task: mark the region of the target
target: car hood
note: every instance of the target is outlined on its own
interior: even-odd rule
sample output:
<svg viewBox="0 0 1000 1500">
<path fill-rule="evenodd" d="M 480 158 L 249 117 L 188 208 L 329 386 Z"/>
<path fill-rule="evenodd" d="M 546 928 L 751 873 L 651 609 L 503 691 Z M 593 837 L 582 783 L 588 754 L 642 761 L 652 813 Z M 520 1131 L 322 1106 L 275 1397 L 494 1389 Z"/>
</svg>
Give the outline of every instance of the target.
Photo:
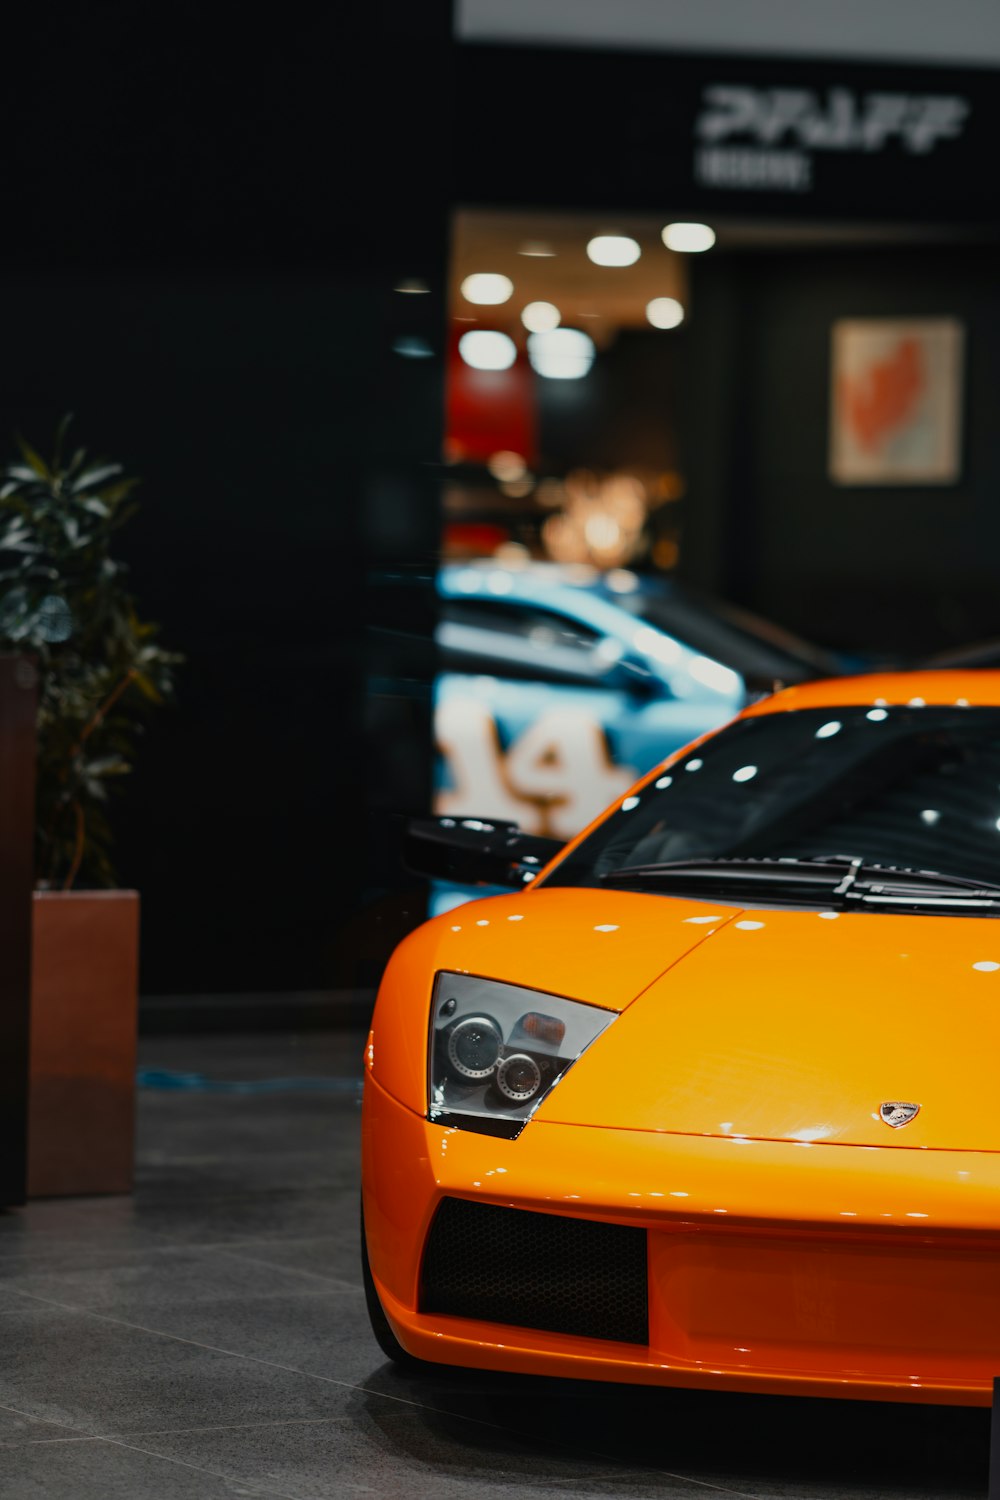
<svg viewBox="0 0 1000 1500">
<path fill-rule="evenodd" d="M 726 922 L 739 918 L 741 909 L 618 891 L 543 888 L 473 901 L 421 925 L 397 946 L 383 977 L 367 1051 L 368 1064 L 381 1087 L 422 1115 L 426 1107 L 426 1010 L 436 972 L 450 971 L 490 978 L 622 1012 L 661 975 Z"/>
<path fill-rule="evenodd" d="M 1000 1108 L 996 1108 L 997 1044 L 1000 1039 L 1000 923 L 984 918 L 746 909 L 701 904 L 696 914 L 704 939 L 671 952 L 672 965 L 643 990 L 543 1102 L 536 1119 L 706 1136 L 914 1148 L 1000 1150 Z M 637 902 L 634 915 L 619 907 L 617 941 L 629 948 L 632 930 L 650 923 L 649 901 L 660 901 L 660 932 L 692 931 L 690 903 L 621 894 L 618 902 Z M 880 1116 L 880 1106 L 891 1101 L 919 1106 L 919 1113 L 901 1128 L 891 1128 Z"/>
<path fill-rule="evenodd" d="M 621 1011 L 669 968 L 725 923 L 741 917 L 741 909 L 694 900 L 664 900 L 661 896 L 609 890 L 541 887 L 536 891 L 477 900 L 462 905 L 415 930 L 398 951 L 416 959 L 429 971 L 450 970 L 492 978 Z"/>
</svg>

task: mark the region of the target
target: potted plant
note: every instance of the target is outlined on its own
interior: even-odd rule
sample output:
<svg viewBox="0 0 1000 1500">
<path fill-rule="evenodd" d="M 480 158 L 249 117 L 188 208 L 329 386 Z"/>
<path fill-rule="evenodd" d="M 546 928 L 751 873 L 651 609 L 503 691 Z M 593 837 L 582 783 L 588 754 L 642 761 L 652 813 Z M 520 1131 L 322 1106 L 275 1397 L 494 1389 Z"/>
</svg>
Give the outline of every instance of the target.
<svg viewBox="0 0 1000 1500">
<path fill-rule="evenodd" d="M 126 582 L 126 566 L 112 554 L 116 533 L 135 510 L 130 497 L 136 481 L 125 477 L 120 464 L 89 460 L 83 448 L 66 453 L 68 418 L 60 426 L 50 462 L 20 441 L 21 458 L 0 468 L 0 649 L 29 653 L 38 671 L 36 799 L 36 893 L 34 898 L 28 1184 L 29 1196 L 124 1191 L 131 1187 L 138 971 L 138 893 L 116 889 L 107 808 L 116 782 L 130 770 L 146 710 L 169 697 L 177 657 L 158 646 L 155 627 L 138 619 Z"/>
</svg>

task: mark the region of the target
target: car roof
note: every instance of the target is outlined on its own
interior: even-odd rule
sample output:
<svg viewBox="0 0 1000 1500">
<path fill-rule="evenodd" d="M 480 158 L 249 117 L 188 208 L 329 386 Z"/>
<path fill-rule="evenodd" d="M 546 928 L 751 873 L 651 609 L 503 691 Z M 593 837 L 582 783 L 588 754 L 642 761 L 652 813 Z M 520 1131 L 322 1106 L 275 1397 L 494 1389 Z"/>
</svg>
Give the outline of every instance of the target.
<svg viewBox="0 0 1000 1500">
<path fill-rule="evenodd" d="M 746 715 L 820 708 L 859 706 L 1000 706 L 1000 671 L 980 670 L 927 670 L 871 674 L 815 681 L 788 688 L 755 703 L 743 711 Z"/>
<path fill-rule="evenodd" d="M 547 608 L 609 633 L 631 636 L 638 624 L 670 637 L 687 651 L 726 665 L 738 673 L 751 688 L 768 687 L 776 681 L 795 682 L 835 672 L 842 664 L 833 655 L 742 609 L 702 594 L 676 578 L 637 573 L 621 568 L 604 573 L 590 565 L 570 565 L 532 560 L 508 567 L 491 558 L 445 563 L 438 572 L 438 589 L 444 600 L 459 604 L 466 600 Z"/>
<path fill-rule="evenodd" d="M 619 633 L 625 628 L 634 629 L 636 621 L 622 606 L 621 597 L 603 584 L 596 569 L 584 567 L 576 569 L 555 564 L 533 563 L 508 569 L 487 561 L 476 560 L 468 563 L 446 564 L 438 572 L 438 589 L 443 598 L 459 604 L 464 600 L 487 601 L 498 604 L 516 604 L 547 608 L 607 633 Z"/>
<path fill-rule="evenodd" d="M 619 590 L 609 587 L 598 569 L 585 565 L 571 566 L 533 561 L 507 567 L 488 558 L 443 564 L 438 573 L 438 588 L 443 597 L 460 600 L 464 597 L 507 599 L 513 598 L 522 602 L 541 602 L 571 608 L 586 608 L 594 599 L 614 603 L 622 593 L 638 593 L 641 587 L 639 579 L 630 574 L 622 574 L 630 582 Z"/>
</svg>

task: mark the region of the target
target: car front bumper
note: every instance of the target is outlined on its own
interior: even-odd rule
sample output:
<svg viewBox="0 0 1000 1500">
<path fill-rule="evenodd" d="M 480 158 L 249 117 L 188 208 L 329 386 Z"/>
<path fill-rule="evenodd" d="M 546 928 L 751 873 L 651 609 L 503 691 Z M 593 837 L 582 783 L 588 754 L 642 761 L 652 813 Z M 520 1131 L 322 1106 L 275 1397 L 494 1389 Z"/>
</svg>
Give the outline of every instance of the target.
<svg viewBox="0 0 1000 1500">
<path fill-rule="evenodd" d="M 1000 1374 L 1000 1158 L 997 1154 L 760 1141 L 584 1127 L 534 1119 L 515 1142 L 433 1125 L 389 1096 L 369 1073 L 365 1089 L 363 1144 L 364 1213 L 370 1261 L 379 1297 L 400 1344 L 419 1359 L 488 1369 L 686 1387 L 989 1406 L 993 1377 Z M 421 1311 L 421 1264 L 433 1217 L 445 1198 L 639 1228 L 647 1234 L 649 1340 L 643 1345 Z"/>
</svg>

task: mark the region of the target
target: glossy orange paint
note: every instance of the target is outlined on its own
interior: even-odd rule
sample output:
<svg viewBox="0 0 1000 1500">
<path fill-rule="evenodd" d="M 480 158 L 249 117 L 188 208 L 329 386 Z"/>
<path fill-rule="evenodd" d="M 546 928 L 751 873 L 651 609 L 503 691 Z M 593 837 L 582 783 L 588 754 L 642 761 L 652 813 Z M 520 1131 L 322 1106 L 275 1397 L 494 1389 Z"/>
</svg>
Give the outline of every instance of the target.
<svg viewBox="0 0 1000 1500">
<path fill-rule="evenodd" d="M 468 905 L 425 925 L 396 950 L 381 987 L 366 1057 L 363 1152 L 365 1222 L 375 1286 L 399 1342 L 419 1358 L 487 1368 L 681 1386 L 987 1405 L 1000 1363 L 1000 1124 L 991 1115 L 1000 1024 L 1000 925 L 995 919 L 752 908 L 657 895 L 543 887 Z M 650 1344 L 645 1348 L 419 1312 L 420 1255 L 434 1211 L 444 1196 L 632 1225 L 649 1231 Z M 442 969 L 526 985 L 615 1010 L 620 1014 L 542 1103 L 518 1140 L 502 1140 L 427 1121 L 427 1020 L 434 974 Z M 746 711 L 751 714 L 879 701 L 1000 704 L 1000 673 L 948 673 L 859 678 L 792 689 Z M 890 1130 L 877 1115 L 883 1099 L 921 1103 L 920 1114 L 903 1131 Z"/>
<path fill-rule="evenodd" d="M 391 1094 L 422 1115 L 427 1107 L 427 1028 L 433 976 L 440 970 L 471 973 L 566 996 L 620 1012 L 669 967 L 705 939 L 710 926 L 703 919 L 718 909 L 687 899 L 671 903 L 672 920 L 666 922 L 663 901 L 659 896 L 568 889 L 519 893 L 472 902 L 424 924 L 402 942 L 393 954 L 380 987 L 372 1030 L 376 1077 Z M 628 939 L 614 941 L 625 925 Z"/>
<path fill-rule="evenodd" d="M 996 1095 L 1000 1007 L 1000 970 L 976 969 L 976 963 L 1000 963 L 1000 923 L 998 919 L 719 906 L 703 908 L 719 917 L 695 952 L 655 982 L 544 1100 L 536 1118 L 637 1130 L 668 1128 L 675 1133 L 876 1146 L 893 1150 L 947 1149 L 1000 1151 L 1000 1112 L 983 1105 Z M 922 1110 L 904 1130 L 889 1129 L 879 1117 L 879 1104 L 888 1098 L 919 1102 Z M 626 945 L 638 930 L 646 942 L 654 935 L 636 918 L 623 918 L 616 941 Z M 656 897 L 661 928 L 686 927 L 669 899 Z M 600 1097 L 600 1079 L 609 1076 L 629 1079 L 628 1087 Z"/>
</svg>

